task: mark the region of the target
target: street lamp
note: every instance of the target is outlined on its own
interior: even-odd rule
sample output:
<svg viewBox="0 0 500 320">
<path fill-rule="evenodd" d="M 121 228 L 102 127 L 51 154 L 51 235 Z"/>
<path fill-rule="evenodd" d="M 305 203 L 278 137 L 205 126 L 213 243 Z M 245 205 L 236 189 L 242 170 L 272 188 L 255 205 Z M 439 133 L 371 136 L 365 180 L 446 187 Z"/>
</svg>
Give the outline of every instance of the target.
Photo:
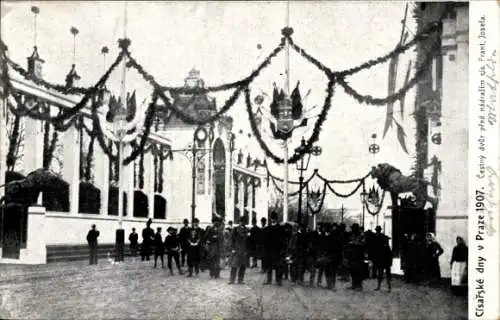
<svg viewBox="0 0 500 320">
<path fill-rule="evenodd" d="M 306 145 L 304 137 L 302 137 L 301 141 L 301 145 L 295 149 L 295 154 L 303 154 L 300 158 L 300 163 L 298 160 L 296 163 L 296 169 L 300 172 L 299 183 L 299 194 L 298 213 L 297 222 L 299 225 L 302 221 L 302 187 L 304 178 L 302 173 L 307 170 L 311 156 L 311 155 L 318 156 L 322 153 L 321 147 L 315 145 L 312 149 L 305 151 Z"/>
<path fill-rule="evenodd" d="M 196 204 L 196 170 L 198 165 L 197 160 L 201 160 L 201 158 L 210 152 L 210 148 L 206 149 L 201 147 L 209 137 L 206 128 L 199 126 L 195 131 L 193 135 L 193 141 L 191 145 L 184 149 L 172 150 L 172 152 L 181 152 L 181 154 L 185 155 L 191 163 L 192 185 L 191 192 L 192 196 L 191 207 L 191 221 L 195 220 Z M 189 153 L 190 157 L 186 155 Z"/>
<path fill-rule="evenodd" d="M 360 194 L 361 201 L 362 207 L 362 219 L 361 223 L 363 228 L 364 228 L 365 220 L 365 206 L 367 194 L 363 187 L 363 191 Z"/>
<path fill-rule="evenodd" d="M 124 251 L 124 245 L 125 235 L 123 227 L 122 229 L 123 219 L 123 177 L 124 170 L 123 159 L 124 148 L 123 139 L 125 138 L 127 131 L 127 112 L 123 104 L 118 110 L 114 118 L 113 124 L 114 132 L 118 140 L 119 151 L 118 154 L 119 171 L 118 180 L 118 228 L 116 232 L 116 238 L 115 261 L 123 261 Z"/>
</svg>

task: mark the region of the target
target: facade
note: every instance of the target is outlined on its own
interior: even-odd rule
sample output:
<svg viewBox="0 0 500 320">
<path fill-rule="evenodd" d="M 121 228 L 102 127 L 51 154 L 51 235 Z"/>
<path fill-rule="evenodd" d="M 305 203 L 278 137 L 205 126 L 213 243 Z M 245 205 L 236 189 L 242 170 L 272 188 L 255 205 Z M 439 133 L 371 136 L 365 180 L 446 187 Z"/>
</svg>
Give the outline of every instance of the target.
<svg viewBox="0 0 500 320">
<path fill-rule="evenodd" d="M 11 141 L 8 128 L 12 128 L 16 103 L 21 103 L 25 106 L 43 106 L 53 114 L 60 108 L 72 108 L 81 99 L 81 95 L 63 94 L 43 86 L 36 79 L 42 79 L 43 61 L 36 52 L 29 58 L 28 72 L 30 76 L 23 75 L 9 67 L 9 79 L 13 87 L 9 98 L 2 100 L 0 134 L 0 181 L 10 181 L 13 176 L 20 178 L 39 168 L 47 168 L 56 174 L 67 185 L 68 205 L 55 205 L 46 199 L 62 196 L 41 194 L 35 206 L 23 213 L 1 209 L 0 263 L 46 263 L 48 246 L 58 245 L 65 246 L 86 244 L 85 237 L 91 225 L 95 223 L 100 231 L 99 243 L 113 245 L 118 224 L 118 164 L 110 160 L 95 140 L 85 130 L 73 126 L 58 135 L 51 162 L 44 163 L 47 142 L 44 137 L 56 136 L 52 127 L 44 121 L 33 119 L 27 116 L 20 117 L 20 128 L 23 133 L 18 148 L 22 150 L 14 164 L 7 166 L 7 156 Z M 127 236 L 133 226 L 140 232 L 149 218 L 153 219 L 153 227 L 180 226 L 184 217 L 191 221 L 192 207 L 192 189 L 195 195 L 195 215 L 203 225 L 210 224 L 214 215 L 222 217 L 225 221 L 234 220 L 235 189 L 241 192 L 236 186 L 243 182 L 255 187 L 245 189 L 253 202 L 246 205 L 258 217 L 267 216 L 267 184 L 263 182 L 265 178 L 265 169 L 258 166 L 248 166 L 238 161 L 235 151 L 231 117 L 223 117 L 210 125 L 200 127 L 187 125 L 174 117 L 163 126 L 161 120 L 168 115 L 158 113 L 155 120 L 155 128 L 150 134 L 144 153 L 124 168 L 123 176 L 124 196 L 124 207 L 122 225 Z M 192 114 L 210 114 L 216 111 L 215 99 L 202 94 L 194 99 L 184 96 L 173 96 L 175 106 Z M 204 85 L 198 71 L 192 70 L 186 79 L 185 85 L 189 87 Z M 66 79 L 67 87 L 77 86 L 78 77 L 74 65 Z M 90 109 L 84 108 L 81 121 L 91 127 Z M 89 189 L 94 196 L 93 201 L 82 201 Z M 128 143 L 125 147 L 125 156 L 131 153 L 132 146 Z M 89 152 L 89 143 L 93 143 L 93 153 Z M 194 135 L 198 136 L 203 142 L 194 141 Z M 0 188 L 0 196 L 4 195 L 5 188 Z M 115 155 L 117 150 L 110 144 L 111 150 Z M 193 154 L 196 160 L 193 167 Z"/>
<path fill-rule="evenodd" d="M 450 261 L 453 248 L 456 244 L 456 237 L 460 236 L 467 241 L 468 235 L 468 77 L 469 12 L 467 3 L 454 3 L 452 12 L 444 19 L 441 37 L 441 52 L 434 57 L 433 64 L 422 81 L 417 84 L 417 92 L 415 105 L 418 157 L 415 176 L 424 178 L 430 182 L 427 192 L 429 199 L 436 200 L 432 205 L 429 201 L 423 212 L 411 209 L 400 214 L 412 215 L 417 218 L 397 221 L 392 214 L 385 215 L 385 232 L 392 236 L 393 247 L 398 252 L 405 228 L 404 223 L 411 223 L 422 231 L 435 233 L 436 239 L 445 250 L 439 261 L 443 277 L 450 277 Z M 443 10 L 445 3 L 425 3 L 426 8 L 418 13 L 417 23 L 420 28 L 437 19 Z M 397 252 L 393 267 L 393 273 L 401 273 L 399 256 Z M 417 47 L 417 57 L 428 49 L 424 47 Z M 400 200 L 400 205 L 405 202 L 404 198 Z M 421 215 L 421 219 L 416 216 Z"/>
</svg>

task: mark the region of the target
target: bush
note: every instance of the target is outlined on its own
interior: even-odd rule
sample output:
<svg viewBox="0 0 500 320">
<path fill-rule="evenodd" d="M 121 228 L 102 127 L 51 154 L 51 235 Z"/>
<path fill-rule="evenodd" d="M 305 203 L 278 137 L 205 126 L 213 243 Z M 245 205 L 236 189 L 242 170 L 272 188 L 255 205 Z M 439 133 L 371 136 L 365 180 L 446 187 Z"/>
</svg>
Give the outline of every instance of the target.
<svg viewBox="0 0 500 320">
<path fill-rule="evenodd" d="M 92 184 L 88 182 L 80 182 L 79 187 L 79 212 L 82 213 L 95 214 L 99 214 L 101 206 L 101 191 L 96 187 Z"/>
<path fill-rule="evenodd" d="M 51 184 L 49 189 L 44 192 L 42 202 L 47 211 L 69 212 L 70 208 L 69 191 L 69 184 L 62 179 L 58 177 L 54 177 Z"/>
</svg>

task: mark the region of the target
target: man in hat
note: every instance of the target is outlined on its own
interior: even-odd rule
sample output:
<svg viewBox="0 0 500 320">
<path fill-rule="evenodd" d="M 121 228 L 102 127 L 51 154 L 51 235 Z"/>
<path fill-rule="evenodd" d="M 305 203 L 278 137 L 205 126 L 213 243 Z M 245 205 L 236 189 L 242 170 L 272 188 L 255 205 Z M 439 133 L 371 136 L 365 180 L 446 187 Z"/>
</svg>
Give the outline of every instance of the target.
<svg viewBox="0 0 500 320">
<path fill-rule="evenodd" d="M 265 244 L 266 242 L 265 258 L 267 262 L 267 280 L 264 284 L 272 284 L 272 273 L 274 269 L 275 271 L 276 283 L 280 286 L 282 285 L 282 260 L 284 260 L 286 252 L 286 236 L 285 231 L 283 227 L 279 225 L 278 220 L 278 216 L 276 212 L 272 212 L 270 217 L 271 219 L 271 225 L 267 227 L 267 230 L 265 234 Z"/>
<path fill-rule="evenodd" d="M 183 222 L 183 227 L 180 229 L 178 237 L 181 248 L 181 266 L 184 267 L 186 262 L 186 258 L 189 247 L 188 243 L 188 239 L 190 235 L 189 219 L 184 219 Z"/>
<path fill-rule="evenodd" d="M 142 238 L 143 238 L 141 250 L 141 259 L 142 261 L 146 260 L 149 261 L 150 259 L 151 252 L 151 247 L 154 241 L 155 236 L 154 231 L 151 227 L 152 221 L 152 219 L 149 219 L 146 224 L 146 229 L 145 227 L 142 231 Z"/>
<path fill-rule="evenodd" d="M 170 226 L 167 230 L 167 235 L 165 239 L 165 246 L 167 253 L 167 265 L 169 269 L 170 275 L 173 275 L 172 264 L 172 259 L 174 259 L 179 274 L 182 275 L 183 273 L 181 267 L 180 260 L 179 262 L 180 243 L 176 233 L 176 229 Z"/>
<path fill-rule="evenodd" d="M 249 247 L 249 257 L 251 258 L 251 262 L 250 268 L 256 268 L 257 266 L 258 251 L 257 250 L 258 246 L 258 242 L 260 234 L 261 229 L 257 226 L 257 222 L 256 217 L 252 218 L 252 227 L 250 228 Z"/>
<path fill-rule="evenodd" d="M 244 284 L 244 277 L 248 260 L 248 247 L 247 249 L 248 241 L 249 231 L 246 225 L 248 221 L 246 216 L 242 216 L 239 221 L 240 224 L 232 231 L 231 238 L 231 249 L 232 259 L 231 264 L 230 279 L 229 284 L 234 284 L 236 279 L 236 275 L 238 274 L 238 284 Z"/>
<path fill-rule="evenodd" d="M 162 268 L 164 268 L 164 246 L 163 239 L 161 233 L 161 227 L 157 227 L 157 232 L 154 237 L 154 268 L 156 268 L 157 264 L 157 262 L 158 256 L 161 260 Z"/>
<path fill-rule="evenodd" d="M 220 263 L 223 246 L 224 235 L 223 234 L 223 229 L 220 218 L 214 217 L 212 220 L 213 224 L 211 228 L 206 232 L 205 237 L 205 243 L 207 247 L 208 268 L 210 272 L 210 277 L 216 279 L 220 277 Z"/>
<path fill-rule="evenodd" d="M 133 228 L 132 227 L 132 231 L 129 236 L 130 248 L 131 256 L 135 257 L 137 255 L 138 241 L 138 235 L 135 230 L 137 229 Z"/>
<path fill-rule="evenodd" d="M 90 252 L 89 263 L 90 265 L 97 264 L 97 247 L 98 243 L 97 239 L 99 235 L 100 234 L 98 230 L 96 230 L 96 226 L 97 225 L 93 224 L 90 231 L 88 232 L 87 236 L 87 240 L 89 247 Z"/>
<path fill-rule="evenodd" d="M 391 275 L 392 257 L 392 253 L 391 249 L 389 245 L 389 237 L 381 233 L 382 228 L 379 226 L 377 226 L 375 235 L 373 237 L 373 250 L 372 261 L 375 268 L 378 280 L 378 285 L 376 291 L 380 290 L 384 272 L 385 272 L 387 279 L 388 291 L 391 292 Z"/>
<path fill-rule="evenodd" d="M 349 240 L 347 254 L 348 252 L 349 269 L 352 281 L 352 285 L 350 289 L 362 291 L 363 287 L 363 281 L 364 277 L 363 270 L 364 266 L 365 248 L 365 243 L 361 231 L 359 224 L 355 223 L 351 227 L 351 237 Z"/>
<path fill-rule="evenodd" d="M 267 262 L 265 258 L 265 247 L 266 245 L 265 240 L 266 242 L 265 236 L 267 229 L 267 220 L 264 216 L 262 219 L 261 217 L 261 226 L 260 231 L 258 235 L 257 242 L 257 249 L 259 257 L 261 260 L 261 273 L 265 273 L 267 269 Z"/>
</svg>

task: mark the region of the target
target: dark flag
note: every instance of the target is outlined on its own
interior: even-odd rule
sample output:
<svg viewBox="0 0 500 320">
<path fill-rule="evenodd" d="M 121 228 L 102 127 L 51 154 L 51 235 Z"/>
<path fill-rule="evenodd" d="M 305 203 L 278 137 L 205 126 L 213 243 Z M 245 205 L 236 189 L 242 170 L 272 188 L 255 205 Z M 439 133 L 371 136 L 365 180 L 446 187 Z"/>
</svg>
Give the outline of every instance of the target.
<svg viewBox="0 0 500 320">
<path fill-rule="evenodd" d="M 137 106 L 136 101 L 136 94 L 135 89 L 131 96 L 127 97 L 127 121 L 129 121 L 129 122 L 135 117 L 136 113 Z"/>
<path fill-rule="evenodd" d="M 106 119 L 109 123 L 110 122 L 114 120 L 115 113 L 116 114 L 119 107 L 119 103 L 116 99 L 114 95 L 112 96 L 111 97 L 109 103 L 109 109 L 106 115 Z"/>
<path fill-rule="evenodd" d="M 291 94 L 292 106 L 292 117 L 295 121 L 296 120 L 300 119 L 302 116 L 303 108 L 301 95 L 299 89 L 299 87 L 300 81 L 298 81 L 296 86 L 294 90 L 293 90 Z"/>
<path fill-rule="evenodd" d="M 270 109 L 271 115 L 277 119 L 278 117 L 279 110 L 278 107 L 279 94 L 278 89 L 275 83 L 273 83 L 274 88 L 273 91 L 273 96 L 272 101 L 270 105 Z"/>
</svg>

